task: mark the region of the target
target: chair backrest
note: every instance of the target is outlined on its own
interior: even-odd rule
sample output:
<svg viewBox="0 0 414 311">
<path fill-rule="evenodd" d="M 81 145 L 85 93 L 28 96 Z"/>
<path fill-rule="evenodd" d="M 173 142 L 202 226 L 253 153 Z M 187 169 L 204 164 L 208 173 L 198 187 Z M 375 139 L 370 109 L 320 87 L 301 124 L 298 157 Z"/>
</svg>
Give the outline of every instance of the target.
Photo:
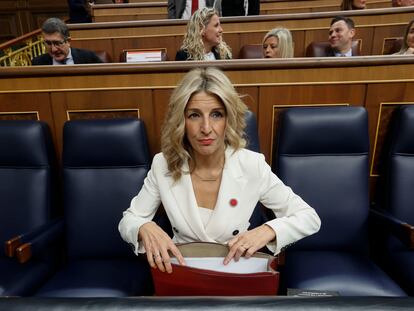
<svg viewBox="0 0 414 311">
<path fill-rule="evenodd" d="M 308 46 L 306 50 L 306 57 L 325 57 L 332 56 L 332 50 L 329 42 L 328 41 L 325 41 L 321 42 L 311 42 Z M 361 54 L 361 49 L 360 40 L 356 40 L 352 41 L 352 52 L 353 56 L 360 56 Z"/>
<path fill-rule="evenodd" d="M 99 50 L 95 51 L 95 53 L 98 57 L 103 63 L 111 63 L 112 61 L 112 59 L 110 55 L 104 50 Z"/>
<path fill-rule="evenodd" d="M 117 227 L 123 212 L 129 205 L 132 197 L 136 195 L 141 188 L 150 166 L 150 157 L 148 148 L 146 132 L 142 121 L 134 119 L 107 119 L 103 120 L 89 120 L 67 121 L 64 127 L 63 145 L 63 166 L 64 200 L 66 227 L 67 252 L 69 258 L 118 258 L 133 255 L 128 245 L 121 239 Z"/>
<path fill-rule="evenodd" d="M 403 44 L 403 39 L 402 37 L 400 38 L 388 38 L 384 39 L 383 55 L 387 55 L 392 54 L 399 52 Z"/>
<path fill-rule="evenodd" d="M 414 105 L 410 105 L 401 108 L 397 113 L 394 124 L 393 134 L 389 156 L 388 179 L 386 190 L 388 190 L 387 207 L 390 213 L 399 219 L 414 225 L 414 193 L 413 189 L 414 183 Z"/>
<path fill-rule="evenodd" d="M 288 109 L 281 113 L 278 132 L 277 151 L 273 159 L 274 170 L 280 178 L 317 211 L 322 223 L 320 232 L 297 243 L 289 249 L 330 250 L 341 250 L 365 252 L 367 247 L 367 239 L 366 228 L 369 209 L 368 186 L 368 155 L 369 149 L 367 111 L 361 107 L 316 107 L 314 108 L 296 108 Z"/>
<path fill-rule="evenodd" d="M 245 115 L 246 126 L 245 131 L 245 138 L 247 142 L 247 144 L 246 148 L 253 151 L 258 152 L 260 152 L 260 145 L 258 133 L 256 117 L 254 113 L 252 111 L 248 110 Z"/>
<path fill-rule="evenodd" d="M 263 48 L 261 44 L 247 44 L 243 46 L 242 46 L 239 53 L 239 58 L 242 59 L 252 59 L 263 58 Z"/>
<path fill-rule="evenodd" d="M 38 121 L 4 121 L 0 122 L 0 196 L 1 200 L 0 217 L 0 244 L 19 234 L 25 233 L 49 221 L 55 211 L 53 182 L 54 168 L 54 150 L 48 125 Z M 0 252 L 0 257 L 4 257 L 4 252 Z"/>
</svg>

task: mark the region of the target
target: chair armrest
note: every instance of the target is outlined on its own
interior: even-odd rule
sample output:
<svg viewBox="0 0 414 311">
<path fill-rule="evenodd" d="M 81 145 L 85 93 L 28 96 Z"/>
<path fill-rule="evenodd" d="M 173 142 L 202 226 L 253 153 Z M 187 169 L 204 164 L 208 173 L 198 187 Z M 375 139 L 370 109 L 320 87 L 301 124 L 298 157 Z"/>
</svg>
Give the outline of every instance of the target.
<svg viewBox="0 0 414 311">
<path fill-rule="evenodd" d="M 60 219 L 56 219 L 38 227 L 30 231 L 17 236 L 12 238 L 5 242 L 5 250 L 6 256 L 10 257 L 14 257 L 16 249 L 28 241 L 32 239 L 43 232 L 47 230 L 57 222 L 61 220 Z"/>
<path fill-rule="evenodd" d="M 51 244 L 63 235 L 63 226 L 64 224 L 62 219 L 58 219 L 50 223 L 27 234 L 19 236 L 19 240 L 22 244 L 15 249 L 14 253 L 20 263 L 28 262 L 32 256 L 36 256 L 42 253 L 46 250 L 49 249 Z"/>
<path fill-rule="evenodd" d="M 402 221 L 391 215 L 386 211 L 382 209 L 370 209 L 370 213 L 373 218 L 384 228 L 399 239 L 403 243 L 408 247 L 414 249 L 414 226 Z"/>
</svg>

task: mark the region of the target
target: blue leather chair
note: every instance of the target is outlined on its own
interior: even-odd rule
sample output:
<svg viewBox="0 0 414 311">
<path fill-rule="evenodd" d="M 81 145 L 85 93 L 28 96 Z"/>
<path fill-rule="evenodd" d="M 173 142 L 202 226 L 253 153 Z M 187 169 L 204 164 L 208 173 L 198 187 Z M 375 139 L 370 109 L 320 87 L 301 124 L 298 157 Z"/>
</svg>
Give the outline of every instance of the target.
<svg viewBox="0 0 414 311">
<path fill-rule="evenodd" d="M 142 121 L 131 119 L 113 119 L 109 120 L 89 120 L 69 121 L 64 125 L 63 146 L 63 192 L 65 214 L 66 264 L 37 292 L 35 296 L 54 297 L 119 297 L 151 294 L 152 286 L 147 262 L 134 255 L 127 243 L 122 240 L 117 228 L 123 212 L 129 205 L 131 199 L 140 189 L 150 167 L 150 160 L 145 129 Z"/>
<path fill-rule="evenodd" d="M 26 296 L 30 295 L 47 280 L 53 271 L 53 263 L 48 256 L 33 256 L 31 261 L 23 265 L 19 263 L 14 259 L 8 256 L 14 256 L 16 248 L 25 242 L 23 237 L 46 225 L 52 218 L 56 209 L 53 184 L 54 178 L 54 151 L 49 129 L 45 123 L 36 121 L 0 121 L 0 196 L 1 200 L 0 217 L 0 240 L 4 245 L 7 240 L 6 256 L 4 252 L 0 252 L 0 296 Z"/>
<path fill-rule="evenodd" d="M 256 117 L 254 113 L 252 111 L 248 110 L 245 114 L 245 120 L 246 124 L 245 133 L 245 138 L 247 142 L 247 146 L 245 147 L 248 149 L 256 152 L 260 152 L 260 145 L 258 133 Z"/>
<path fill-rule="evenodd" d="M 245 114 L 245 120 L 246 124 L 245 133 L 245 138 L 247 143 L 246 148 L 256 152 L 260 152 L 260 143 L 258 133 L 256 117 L 252 111 L 248 110 Z M 248 230 L 250 230 L 259 226 L 266 222 L 270 218 L 274 218 L 274 214 L 269 210 L 265 209 L 259 202 L 255 208 L 249 221 L 250 223 Z M 263 247 L 262 251 L 266 251 L 267 249 Z"/>
<path fill-rule="evenodd" d="M 321 230 L 316 234 L 306 238 L 287 248 L 284 276 L 288 288 L 330 291 L 335 291 L 344 296 L 405 296 L 404 292 L 370 259 L 368 250 L 367 227 L 369 213 L 368 176 L 369 149 L 367 111 L 361 107 L 316 107 L 314 108 L 294 108 L 286 110 L 281 114 L 276 153 L 273 160 L 274 169 L 279 177 L 316 210 L 321 219 Z"/>
<path fill-rule="evenodd" d="M 403 107 L 397 111 L 396 115 L 393 121 L 394 125 L 391 141 L 387 170 L 388 170 L 384 192 L 386 193 L 385 202 L 382 206 L 383 210 L 374 211 L 376 215 L 381 217 L 379 223 L 387 230 L 381 230 L 385 235 L 385 240 L 381 240 L 381 244 L 379 250 L 381 259 L 385 269 L 410 296 L 414 296 L 414 186 L 414 105 Z"/>
</svg>

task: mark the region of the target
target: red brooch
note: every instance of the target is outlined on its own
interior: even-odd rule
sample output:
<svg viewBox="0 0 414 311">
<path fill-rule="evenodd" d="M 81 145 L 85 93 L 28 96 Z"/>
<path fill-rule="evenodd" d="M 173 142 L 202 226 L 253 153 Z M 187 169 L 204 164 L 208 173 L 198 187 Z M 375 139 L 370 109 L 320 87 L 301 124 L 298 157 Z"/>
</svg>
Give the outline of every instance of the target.
<svg viewBox="0 0 414 311">
<path fill-rule="evenodd" d="M 229 202 L 232 207 L 234 207 L 238 204 L 237 200 L 233 198 L 234 199 L 229 200 L 231 201 Z"/>
</svg>

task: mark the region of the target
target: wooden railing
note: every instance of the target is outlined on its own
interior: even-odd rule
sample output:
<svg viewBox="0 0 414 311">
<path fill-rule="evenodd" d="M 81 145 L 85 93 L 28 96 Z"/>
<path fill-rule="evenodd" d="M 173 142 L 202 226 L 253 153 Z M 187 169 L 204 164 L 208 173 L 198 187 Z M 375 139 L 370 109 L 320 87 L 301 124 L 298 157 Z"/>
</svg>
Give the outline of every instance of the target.
<svg viewBox="0 0 414 311">
<path fill-rule="evenodd" d="M 41 34 L 41 30 L 38 29 L 23 36 L 0 45 L 0 66 L 27 66 L 31 65 L 31 61 L 33 58 L 42 54 L 46 51 Z"/>
</svg>

